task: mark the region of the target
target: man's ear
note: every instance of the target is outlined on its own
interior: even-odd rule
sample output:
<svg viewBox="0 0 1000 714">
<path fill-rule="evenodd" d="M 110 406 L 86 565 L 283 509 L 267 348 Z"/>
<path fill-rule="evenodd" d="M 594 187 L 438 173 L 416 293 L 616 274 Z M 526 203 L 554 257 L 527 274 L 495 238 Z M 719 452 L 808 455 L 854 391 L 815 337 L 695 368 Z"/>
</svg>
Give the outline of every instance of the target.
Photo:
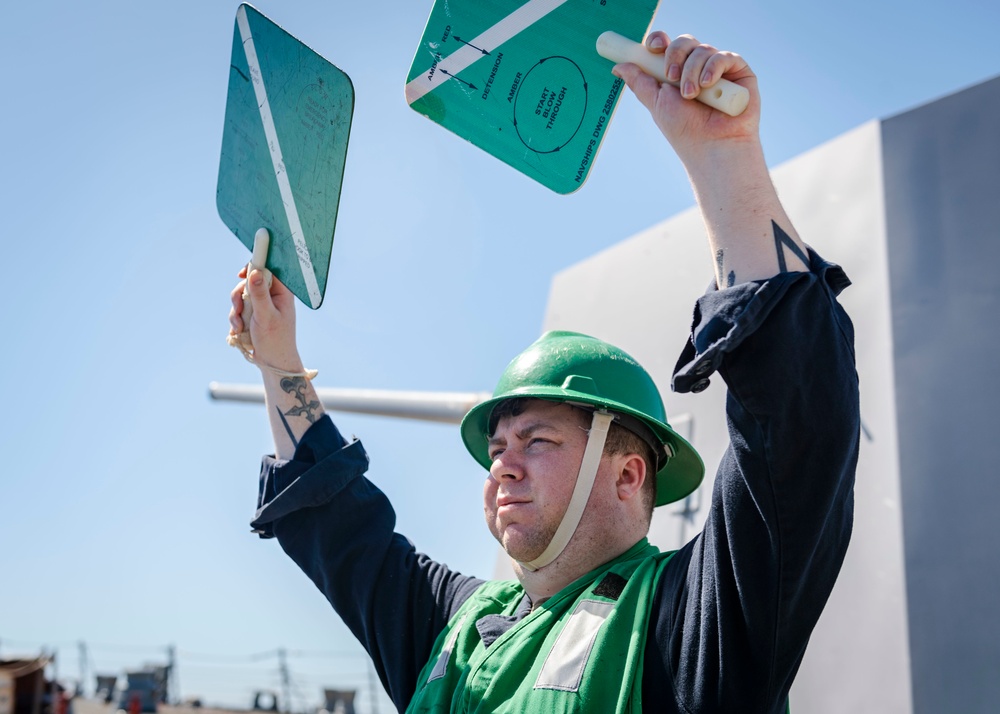
<svg viewBox="0 0 1000 714">
<path fill-rule="evenodd" d="M 647 475 L 646 462 L 639 454 L 633 453 L 619 456 L 618 478 L 616 484 L 619 500 L 626 501 L 632 499 L 640 494 Z"/>
</svg>

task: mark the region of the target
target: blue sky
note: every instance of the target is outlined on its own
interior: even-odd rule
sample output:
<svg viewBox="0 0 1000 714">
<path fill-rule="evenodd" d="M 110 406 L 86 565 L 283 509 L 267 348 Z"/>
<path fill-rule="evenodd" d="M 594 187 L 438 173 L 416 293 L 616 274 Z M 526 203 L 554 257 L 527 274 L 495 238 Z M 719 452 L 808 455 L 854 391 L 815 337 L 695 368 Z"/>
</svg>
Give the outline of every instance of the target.
<svg viewBox="0 0 1000 714">
<path fill-rule="evenodd" d="M 209 401 L 209 381 L 256 382 L 256 371 L 225 343 L 228 292 L 247 253 L 217 217 L 215 191 L 236 3 L 207 0 L 167 3 L 58 1 L 8 6 L 0 27 L 0 77 L 5 94 L 0 118 L 7 169 L 2 177 L 5 307 L 0 311 L 3 474 L 0 479 L 0 657 L 58 647 L 60 675 L 78 675 L 77 641 L 88 643 L 93 668 L 110 672 L 164 660 L 167 644 L 178 647 L 181 693 L 219 703 L 248 704 L 252 689 L 277 686 L 275 658 L 249 656 L 287 647 L 301 702 L 317 703 L 320 685 L 365 688 L 368 670 L 359 649 L 316 591 L 272 543 L 249 534 L 259 458 L 271 445 L 263 408 Z M 326 302 L 317 313 L 300 308 L 300 345 L 307 365 L 320 369 L 320 386 L 489 391 L 506 362 L 539 334 L 552 274 L 692 205 L 683 169 L 633 97 L 624 96 L 587 185 L 573 196 L 557 196 L 408 109 L 402 90 L 431 2 L 260 1 L 256 7 L 345 71 L 355 84 L 356 105 Z M 762 80 L 764 145 L 772 167 L 871 119 L 883 118 L 1000 74 L 1000 8 L 984 0 L 958 0 L 943 6 L 850 0 L 832 5 L 722 0 L 714 3 L 662 4 L 653 27 L 692 34 L 745 55 Z M 489 575 L 496 550 L 480 516 L 481 471 L 465 452 L 454 427 L 340 414 L 341 429 L 361 436 L 372 458 L 371 476 L 397 505 L 399 529 L 425 551 L 464 572 Z"/>
</svg>

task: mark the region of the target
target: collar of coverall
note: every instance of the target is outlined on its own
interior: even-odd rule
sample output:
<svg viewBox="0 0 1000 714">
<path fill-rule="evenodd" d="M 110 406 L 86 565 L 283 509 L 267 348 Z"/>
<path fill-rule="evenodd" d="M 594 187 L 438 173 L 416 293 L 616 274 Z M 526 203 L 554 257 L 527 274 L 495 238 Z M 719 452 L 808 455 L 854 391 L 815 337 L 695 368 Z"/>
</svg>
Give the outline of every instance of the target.
<svg viewBox="0 0 1000 714">
<path fill-rule="evenodd" d="M 591 427 L 573 493 L 566 511 L 552 539 L 541 555 L 529 562 L 520 562 L 528 571 L 535 571 L 551 563 L 560 555 L 573 536 L 580 522 L 595 481 L 610 426 L 614 418 L 612 414 L 604 410 L 594 410 Z"/>
</svg>

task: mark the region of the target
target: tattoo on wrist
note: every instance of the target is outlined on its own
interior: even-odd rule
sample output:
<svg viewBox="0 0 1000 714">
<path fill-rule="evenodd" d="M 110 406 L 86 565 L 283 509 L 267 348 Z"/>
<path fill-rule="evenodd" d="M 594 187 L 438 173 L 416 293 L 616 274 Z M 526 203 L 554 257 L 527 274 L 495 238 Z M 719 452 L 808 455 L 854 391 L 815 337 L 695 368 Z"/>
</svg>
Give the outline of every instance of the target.
<svg viewBox="0 0 1000 714">
<path fill-rule="evenodd" d="M 731 270 L 725 278 L 725 284 L 723 287 L 724 265 L 724 249 L 718 249 L 715 254 L 717 270 L 717 284 L 720 288 L 725 287 L 731 287 L 735 284 L 736 280 L 735 272 Z"/>
<path fill-rule="evenodd" d="M 809 266 L 809 260 L 802 250 L 780 226 L 776 222 L 772 220 L 772 224 L 775 241 L 775 247 L 777 255 L 779 272 L 782 273 L 789 272 L 787 266 L 785 258 L 784 248 L 788 248 L 794 255 L 800 259 L 805 266 Z"/>
<path fill-rule="evenodd" d="M 276 408 L 276 409 L 288 436 L 292 444 L 294 449 L 297 449 L 299 443 L 295 436 L 286 419 L 284 414 L 281 412 L 280 408 Z"/>
<path fill-rule="evenodd" d="M 295 396 L 299 404 L 283 413 L 283 416 L 301 416 L 307 419 L 311 424 L 317 420 L 317 413 L 321 406 L 320 402 L 316 400 L 309 400 L 306 393 L 309 383 L 304 377 L 297 376 L 295 377 L 287 377 L 281 380 L 280 387 L 286 392 Z"/>
</svg>

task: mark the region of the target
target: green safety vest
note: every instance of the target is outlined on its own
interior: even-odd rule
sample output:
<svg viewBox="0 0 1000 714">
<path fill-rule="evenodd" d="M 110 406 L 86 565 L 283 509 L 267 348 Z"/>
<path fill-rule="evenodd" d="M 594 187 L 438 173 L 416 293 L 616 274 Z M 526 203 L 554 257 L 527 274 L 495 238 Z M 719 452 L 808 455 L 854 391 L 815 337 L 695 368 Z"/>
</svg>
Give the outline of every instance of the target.
<svg viewBox="0 0 1000 714">
<path fill-rule="evenodd" d="M 649 624 L 649 614 L 657 582 L 673 552 L 663 553 L 643 539 L 622 555 L 587 574 L 541 604 L 486 648 L 475 625 L 486 614 L 514 615 L 525 593 L 517 581 L 486 582 L 461 606 L 435 641 L 431 657 L 421 672 L 407 713 L 482 712 L 535 712 L 553 714 L 565 712 L 616 713 L 641 712 L 643 656 Z"/>
</svg>

